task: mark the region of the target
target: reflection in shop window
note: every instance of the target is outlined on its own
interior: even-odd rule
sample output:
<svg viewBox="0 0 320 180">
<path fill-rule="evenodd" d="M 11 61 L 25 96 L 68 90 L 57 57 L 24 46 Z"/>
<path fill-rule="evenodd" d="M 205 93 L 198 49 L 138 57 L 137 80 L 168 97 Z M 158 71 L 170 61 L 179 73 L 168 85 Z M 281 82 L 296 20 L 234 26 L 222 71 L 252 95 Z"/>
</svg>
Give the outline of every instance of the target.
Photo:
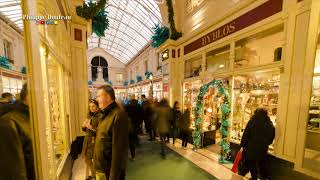
<svg viewBox="0 0 320 180">
<path fill-rule="evenodd" d="M 254 66 L 266 64 L 270 64 L 281 60 L 282 52 L 282 42 L 284 34 L 282 26 L 279 28 L 274 28 L 254 35 L 236 42 L 236 53 L 234 65 L 235 68 L 238 68 L 250 66 Z"/>
<path fill-rule="evenodd" d="M 190 59 L 186 61 L 185 62 L 185 78 L 195 77 L 200 75 L 201 70 L 202 58 L 201 56 L 197 56 L 197 57 Z"/>
<path fill-rule="evenodd" d="M 229 69 L 229 64 L 230 48 L 229 46 L 225 46 L 225 47 L 220 48 L 207 53 L 206 55 L 207 71 L 210 72 L 217 72 L 224 71 Z"/>
<path fill-rule="evenodd" d="M 270 118 L 274 125 L 276 125 L 276 121 L 278 100 L 280 80 L 280 71 L 272 71 L 270 72 L 257 72 L 236 76 L 234 76 L 234 88 L 233 86 L 234 99 L 232 100 L 233 104 L 233 118 L 231 134 L 231 139 L 236 142 L 239 143 L 241 139 L 242 135 L 247 124 L 254 112 L 258 108 L 265 108 L 268 112 Z"/>
</svg>

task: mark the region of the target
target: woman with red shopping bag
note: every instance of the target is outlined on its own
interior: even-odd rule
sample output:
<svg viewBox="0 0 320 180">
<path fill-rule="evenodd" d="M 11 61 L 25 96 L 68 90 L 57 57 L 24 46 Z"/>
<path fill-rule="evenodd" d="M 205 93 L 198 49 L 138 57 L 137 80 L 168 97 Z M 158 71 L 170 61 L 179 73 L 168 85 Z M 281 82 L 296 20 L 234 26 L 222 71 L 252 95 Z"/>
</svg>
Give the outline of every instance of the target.
<svg viewBox="0 0 320 180">
<path fill-rule="evenodd" d="M 238 152 L 237 154 L 231 170 L 232 172 L 237 173 L 238 173 L 238 169 L 241 161 L 243 157 L 243 148 L 241 148 Z"/>
</svg>

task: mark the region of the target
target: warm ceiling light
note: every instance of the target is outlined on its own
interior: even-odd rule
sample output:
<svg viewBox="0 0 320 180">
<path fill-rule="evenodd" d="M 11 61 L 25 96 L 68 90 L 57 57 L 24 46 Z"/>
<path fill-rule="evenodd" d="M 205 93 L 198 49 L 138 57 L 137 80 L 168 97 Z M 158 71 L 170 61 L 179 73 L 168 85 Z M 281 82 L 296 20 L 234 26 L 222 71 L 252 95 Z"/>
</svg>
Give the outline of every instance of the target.
<svg viewBox="0 0 320 180">
<path fill-rule="evenodd" d="M 225 66 L 225 65 L 222 64 L 217 67 L 222 68 Z"/>
</svg>

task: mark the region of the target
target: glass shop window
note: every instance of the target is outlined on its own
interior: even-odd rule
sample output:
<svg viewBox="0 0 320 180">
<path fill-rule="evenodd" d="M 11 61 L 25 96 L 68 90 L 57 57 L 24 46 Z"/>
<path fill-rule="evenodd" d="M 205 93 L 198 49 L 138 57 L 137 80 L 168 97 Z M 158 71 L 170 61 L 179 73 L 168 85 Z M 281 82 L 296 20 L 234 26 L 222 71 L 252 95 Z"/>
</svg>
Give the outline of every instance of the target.
<svg viewBox="0 0 320 180">
<path fill-rule="evenodd" d="M 230 46 L 227 46 L 220 48 L 207 53 L 206 55 L 207 71 L 210 72 L 218 72 L 225 71 L 229 69 L 229 62 L 230 50 Z"/>
<path fill-rule="evenodd" d="M 282 57 L 282 42 L 284 35 L 283 31 L 283 27 L 279 27 L 267 30 L 236 42 L 236 50 L 234 66 L 235 68 L 239 68 L 251 66 L 255 66 L 267 64 L 272 64 L 272 63 L 281 61 Z"/>
<path fill-rule="evenodd" d="M 197 77 L 200 74 L 202 66 L 201 67 L 202 61 L 202 56 L 197 56 L 197 57 L 190 59 L 186 61 L 185 62 L 185 78 Z"/>
</svg>

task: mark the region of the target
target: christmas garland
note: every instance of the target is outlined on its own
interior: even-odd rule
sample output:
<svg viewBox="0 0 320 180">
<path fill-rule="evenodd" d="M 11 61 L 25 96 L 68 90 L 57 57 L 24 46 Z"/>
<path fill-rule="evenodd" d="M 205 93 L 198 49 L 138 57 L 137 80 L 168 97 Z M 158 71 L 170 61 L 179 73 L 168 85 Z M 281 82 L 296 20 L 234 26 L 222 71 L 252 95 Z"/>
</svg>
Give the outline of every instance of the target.
<svg viewBox="0 0 320 180">
<path fill-rule="evenodd" d="M 138 75 L 136 77 L 137 82 L 141 82 L 142 80 L 142 76 Z"/>
<path fill-rule="evenodd" d="M 21 73 L 26 74 L 27 72 L 27 70 L 25 66 L 24 65 L 21 69 Z"/>
<path fill-rule="evenodd" d="M 224 102 L 223 103 L 220 107 L 220 109 L 222 113 L 221 120 L 222 118 L 220 130 L 221 136 L 221 140 L 220 144 L 221 148 L 219 162 L 222 163 L 228 163 L 227 159 L 230 152 L 230 147 L 228 139 L 230 122 L 229 117 L 231 111 L 230 108 L 230 97 L 228 89 L 223 83 L 221 80 L 214 80 L 209 83 L 202 86 L 201 86 L 199 94 L 197 97 L 196 107 L 193 110 L 195 114 L 195 131 L 193 135 L 194 147 L 196 149 L 200 148 L 201 144 L 201 126 L 203 122 L 202 116 L 203 112 L 203 99 L 209 88 L 213 87 L 217 89 L 219 93 L 223 98 Z"/>
<path fill-rule="evenodd" d="M 131 79 L 130 82 L 130 84 L 134 84 L 135 82 L 135 81 Z"/>
<path fill-rule="evenodd" d="M 128 86 L 128 81 L 124 81 L 123 85 L 126 86 Z"/>
<path fill-rule="evenodd" d="M 176 29 L 174 19 L 174 11 L 173 7 L 172 0 L 166 0 L 167 5 L 168 9 L 168 21 L 170 25 L 170 30 L 171 32 L 170 39 L 176 40 L 180 38 L 181 36 L 182 38 L 182 32 L 178 32 Z"/>
<path fill-rule="evenodd" d="M 145 75 L 146 79 L 149 79 L 152 74 L 153 76 L 153 73 L 148 71 L 144 73 L 146 74 Z"/>
<path fill-rule="evenodd" d="M 107 81 L 107 85 L 108 84 L 112 86 L 113 85 L 112 81 L 108 80 L 110 81 Z"/>
<path fill-rule="evenodd" d="M 97 2 L 94 2 L 90 1 L 87 5 L 84 1 L 83 6 L 78 6 L 76 7 L 76 11 L 78 16 L 82 17 L 87 20 L 92 20 L 92 27 L 93 31 L 98 37 L 102 37 L 104 36 L 104 32 L 109 26 L 109 22 L 107 17 L 107 13 L 105 9 L 106 4 L 106 0 L 101 0 Z"/>
<path fill-rule="evenodd" d="M 162 26 L 160 25 L 162 24 L 158 24 L 152 29 L 154 30 L 154 34 L 151 38 L 152 41 L 151 46 L 155 48 L 159 47 L 162 44 L 169 38 L 169 31 L 168 27 Z"/>
<path fill-rule="evenodd" d="M 0 67 L 7 69 L 11 69 L 11 65 L 10 64 L 9 59 L 3 56 L 0 56 Z"/>
</svg>

